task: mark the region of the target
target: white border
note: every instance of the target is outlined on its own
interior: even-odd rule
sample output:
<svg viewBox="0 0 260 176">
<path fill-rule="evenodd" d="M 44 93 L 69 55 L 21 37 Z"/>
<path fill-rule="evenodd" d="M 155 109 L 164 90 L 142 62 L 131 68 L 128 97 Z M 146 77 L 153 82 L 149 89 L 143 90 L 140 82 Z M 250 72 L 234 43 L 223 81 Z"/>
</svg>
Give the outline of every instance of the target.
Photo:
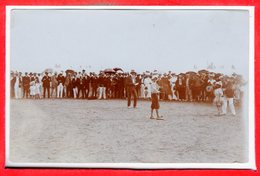
<svg viewBox="0 0 260 176">
<path fill-rule="evenodd" d="M 6 96 L 5 116 L 6 128 L 5 132 L 6 134 L 5 138 L 6 144 L 5 148 L 6 154 L 6 158 L 5 163 L 6 167 L 43 167 L 58 168 L 56 167 L 65 168 L 110 168 L 143 169 L 196 169 L 200 168 L 215 169 L 251 169 L 256 170 L 255 155 L 255 115 L 254 70 L 254 6 L 6 6 L 6 92 L 5 90 Z M 216 163 L 19 163 L 11 162 L 9 157 L 10 153 L 10 92 L 10 32 L 11 10 L 15 9 L 19 9 L 28 10 L 30 9 L 39 10 L 49 9 L 54 10 L 66 10 L 70 9 L 77 10 L 124 10 L 245 10 L 249 11 L 249 106 L 249 154 L 249 159 L 248 163 L 222 163 L 224 164 Z"/>
</svg>

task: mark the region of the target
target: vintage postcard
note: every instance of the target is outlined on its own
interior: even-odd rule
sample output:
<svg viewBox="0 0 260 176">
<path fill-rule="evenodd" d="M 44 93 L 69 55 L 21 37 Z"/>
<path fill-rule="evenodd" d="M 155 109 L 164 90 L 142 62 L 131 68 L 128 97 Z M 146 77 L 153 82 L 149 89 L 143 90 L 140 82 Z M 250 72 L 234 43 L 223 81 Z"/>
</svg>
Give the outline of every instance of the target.
<svg viewBox="0 0 260 176">
<path fill-rule="evenodd" d="M 6 167 L 58 167 L 81 168 L 128 168 L 132 169 L 207 168 L 255 169 L 254 108 L 254 7 L 188 6 L 184 7 L 166 6 L 7 6 L 6 43 Z"/>
</svg>

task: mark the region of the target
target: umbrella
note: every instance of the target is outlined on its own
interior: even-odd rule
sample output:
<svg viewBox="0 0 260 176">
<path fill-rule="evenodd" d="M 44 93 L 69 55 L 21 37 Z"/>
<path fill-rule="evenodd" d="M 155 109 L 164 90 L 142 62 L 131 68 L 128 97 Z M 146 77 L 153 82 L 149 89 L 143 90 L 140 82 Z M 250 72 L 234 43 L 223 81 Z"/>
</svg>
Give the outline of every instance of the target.
<svg viewBox="0 0 260 176">
<path fill-rule="evenodd" d="M 122 74 L 125 73 L 121 70 L 119 70 L 115 72 L 118 73 Z"/>
<path fill-rule="evenodd" d="M 195 74 L 197 73 L 193 71 L 190 71 L 186 72 L 186 74 Z"/>
<path fill-rule="evenodd" d="M 65 71 L 66 73 L 67 74 L 71 74 L 72 75 L 76 72 L 73 70 L 69 69 Z"/>
<path fill-rule="evenodd" d="M 111 69 L 105 69 L 104 71 L 105 75 L 106 73 L 110 73 L 111 74 L 117 72 L 115 70 Z"/>
<path fill-rule="evenodd" d="M 122 69 L 117 67 L 118 68 L 113 68 L 113 69 L 115 72 L 120 71 L 124 71 Z"/>
<path fill-rule="evenodd" d="M 203 73 L 207 74 L 209 72 L 207 70 L 203 69 L 204 70 L 199 70 L 198 72 L 199 74 L 203 74 Z"/>
<path fill-rule="evenodd" d="M 48 69 L 45 69 L 42 73 L 48 72 L 49 73 L 53 73 L 54 71 L 54 70 L 50 68 L 46 68 Z"/>
</svg>

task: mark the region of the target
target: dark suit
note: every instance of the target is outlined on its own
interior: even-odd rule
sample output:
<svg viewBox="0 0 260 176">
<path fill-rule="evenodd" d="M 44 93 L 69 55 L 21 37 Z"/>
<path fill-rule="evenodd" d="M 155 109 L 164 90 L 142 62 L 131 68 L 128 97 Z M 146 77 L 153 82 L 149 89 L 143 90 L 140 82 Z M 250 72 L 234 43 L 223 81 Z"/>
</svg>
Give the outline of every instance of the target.
<svg viewBox="0 0 260 176">
<path fill-rule="evenodd" d="M 45 98 L 46 92 L 46 90 L 48 94 L 48 98 L 50 98 L 50 87 L 51 77 L 45 75 L 42 79 L 43 87 L 43 97 Z"/>
<path fill-rule="evenodd" d="M 133 95 L 134 99 L 134 103 L 133 107 L 135 108 L 137 105 L 137 94 L 135 82 L 136 84 L 137 82 L 135 77 L 134 82 L 131 76 L 128 77 L 126 79 L 127 95 L 128 101 L 127 103 L 128 107 L 131 105 L 131 98 Z"/>
<path fill-rule="evenodd" d="M 186 87 L 185 82 L 186 84 L 186 79 L 184 78 L 178 78 L 176 82 L 176 89 L 177 91 L 179 96 L 177 97 L 181 100 L 185 100 L 186 99 L 186 95 L 185 93 Z"/>
<path fill-rule="evenodd" d="M 22 78 L 23 92 L 23 96 L 24 98 L 28 98 L 29 96 L 30 81 L 30 77 L 29 76 L 25 76 Z"/>
<path fill-rule="evenodd" d="M 78 99 L 81 91 L 81 96 L 82 94 L 81 98 L 84 99 L 86 96 L 86 81 L 85 77 L 81 78 L 83 77 L 77 79 L 78 85 L 78 93 L 77 97 Z"/>
</svg>

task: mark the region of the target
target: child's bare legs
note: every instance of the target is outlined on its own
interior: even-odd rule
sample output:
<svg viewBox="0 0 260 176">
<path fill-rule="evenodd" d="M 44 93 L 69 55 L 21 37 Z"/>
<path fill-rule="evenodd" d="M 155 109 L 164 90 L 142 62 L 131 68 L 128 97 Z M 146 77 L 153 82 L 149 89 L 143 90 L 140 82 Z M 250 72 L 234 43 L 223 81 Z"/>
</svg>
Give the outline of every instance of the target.
<svg viewBox="0 0 260 176">
<path fill-rule="evenodd" d="M 155 109 L 156 113 L 156 116 L 158 117 L 154 118 L 153 115 L 153 111 L 154 109 L 151 109 L 151 114 L 150 119 L 164 120 L 162 116 L 159 115 L 159 110 L 157 109 Z"/>
<path fill-rule="evenodd" d="M 151 112 L 150 119 L 154 119 L 153 114 L 153 109 L 151 109 Z"/>
<path fill-rule="evenodd" d="M 156 109 L 156 112 L 157 118 L 155 119 L 159 120 L 163 120 L 162 116 L 159 116 L 159 111 L 160 110 Z"/>
<path fill-rule="evenodd" d="M 220 116 L 221 112 L 221 106 L 217 105 L 218 114 L 216 115 Z"/>
</svg>

